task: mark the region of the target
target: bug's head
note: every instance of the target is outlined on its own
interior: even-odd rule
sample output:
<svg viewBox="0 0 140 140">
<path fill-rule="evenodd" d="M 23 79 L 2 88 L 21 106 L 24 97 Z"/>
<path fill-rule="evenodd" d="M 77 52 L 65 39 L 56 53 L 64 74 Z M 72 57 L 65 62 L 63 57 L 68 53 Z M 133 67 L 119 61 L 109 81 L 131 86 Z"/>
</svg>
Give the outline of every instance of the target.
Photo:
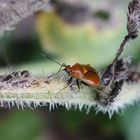
<svg viewBox="0 0 140 140">
<path fill-rule="evenodd" d="M 66 71 L 69 75 L 72 71 L 72 69 L 70 65 L 66 65 L 64 69 L 64 71 Z"/>
</svg>

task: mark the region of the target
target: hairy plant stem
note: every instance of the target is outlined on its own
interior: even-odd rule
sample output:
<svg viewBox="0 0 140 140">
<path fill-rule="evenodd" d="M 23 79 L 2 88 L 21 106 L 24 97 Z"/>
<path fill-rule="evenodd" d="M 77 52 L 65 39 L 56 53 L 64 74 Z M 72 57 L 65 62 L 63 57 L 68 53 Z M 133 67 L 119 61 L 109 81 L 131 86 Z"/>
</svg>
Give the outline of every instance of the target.
<svg viewBox="0 0 140 140">
<path fill-rule="evenodd" d="M 129 83 L 130 82 L 125 82 L 117 95 L 112 98 L 114 99 L 109 101 L 109 103 L 105 105 L 101 103 L 101 100 L 98 100 L 97 96 L 97 92 L 94 88 L 83 85 L 80 85 L 80 90 L 78 90 L 78 88 L 76 84 L 63 90 L 62 89 L 67 85 L 67 79 L 70 77 L 64 72 L 60 73 L 52 77 L 51 79 L 47 77 L 43 77 L 31 75 L 32 74 L 27 71 L 24 71 L 20 72 L 14 72 L 8 75 L 1 75 L 0 78 L 0 107 L 7 107 L 12 108 L 10 107 L 16 106 L 19 108 L 23 108 L 27 106 L 31 108 L 33 108 L 39 106 L 44 106 L 49 105 L 50 110 L 56 108 L 58 104 L 59 105 L 64 106 L 68 109 L 75 108 L 76 109 L 82 110 L 84 107 L 88 113 L 91 107 L 95 107 L 98 113 L 98 111 L 108 112 L 110 117 L 111 117 L 113 113 L 123 109 L 128 105 L 133 104 L 135 100 L 136 101 L 140 101 L 140 96 L 138 93 L 140 92 L 139 81 L 139 76 L 138 74 L 134 75 L 135 74 L 131 75 L 131 81 L 133 81 L 135 77 L 137 82 Z M 56 97 L 56 95 L 59 92 L 59 93 Z M 61 90 L 63 91 L 58 92 Z"/>
</svg>

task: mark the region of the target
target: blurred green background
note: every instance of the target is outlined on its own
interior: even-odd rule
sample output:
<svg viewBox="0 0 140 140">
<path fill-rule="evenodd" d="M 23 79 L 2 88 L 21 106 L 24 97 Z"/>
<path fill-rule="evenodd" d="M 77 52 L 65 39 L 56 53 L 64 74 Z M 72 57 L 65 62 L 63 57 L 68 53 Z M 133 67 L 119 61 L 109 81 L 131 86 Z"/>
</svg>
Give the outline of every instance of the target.
<svg viewBox="0 0 140 140">
<path fill-rule="evenodd" d="M 112 0 L 98 1 L 99 0 L 89 1 L 91 0 L 84 1 L 80 0 L 74 1 L 75 0 L 60 1 L 52 0 L 49 7 L 45 11 L 41 11 L 21 22 L 14 31 L 5 33 L 5 36 L 0 41 L 0 72 L 1 74 L 25 69 L 37 75 L 46 75 L 51 72 L 55 72 L 59 69 L 58 65 L 40 55 L 42 53 L 47 53 L 52 58 L 62 63 L 70 64 L 71 65 L 77 62 L 85 64 L 89 63 L 99 71 L 111 62 L 115 55 L 116 51 L 127 32 L 126 29 L 126 20 L 127 22 L 126 14 L 128 1 L 117 0 L 119 1 Z M 135 140 L 139 140 L 140 136 L 140 110 L 139 106 L 134 106 L 132 107 L 128 107 L 124 112 L 120 111 L 120 114 L 114 115 L 110 120 L 107 114 L 100 113 L 96 114 L 94 109 L 91 109 L 90 113 L 86 115 L 86 110 L 81 111 L 77 110 L 73 110 L 67 111 L 64 107 L 60 107 L 57 109 L 50 112 L 48 111 L 48 107 L 39 107 L 33 110 L 26 108 L 24 110 L 15 108 L 10 109 L 6 108 L 1 109 L 0 116 L 0 140 L 70 140 Z M 138 64 L 140 59 L 139 55 L 140 49 L 139 42 L 140 44 L 139 38 L 134 41 L 130 42 L 123 55 L 128 56 L 132 56 L 132 60 L 134 64 Z"/>
</svg>

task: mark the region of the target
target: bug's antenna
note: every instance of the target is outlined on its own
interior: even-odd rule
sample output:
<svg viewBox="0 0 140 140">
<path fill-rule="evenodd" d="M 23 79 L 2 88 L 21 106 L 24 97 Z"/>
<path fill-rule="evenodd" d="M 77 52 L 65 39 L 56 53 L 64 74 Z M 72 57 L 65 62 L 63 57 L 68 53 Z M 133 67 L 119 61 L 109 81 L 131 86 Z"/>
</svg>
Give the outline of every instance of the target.
<svg viewBox="0 0 140 140">
<path fill-rule="evenodd" d="M 62 64 L 55 60 L 46 55 L 42 53 L 41 54 L 42 56 L 49 59 L 50 60 L 56 63 L 62 67 L 65 67 L 67 65 L 63 63 Z"/>
</svg>

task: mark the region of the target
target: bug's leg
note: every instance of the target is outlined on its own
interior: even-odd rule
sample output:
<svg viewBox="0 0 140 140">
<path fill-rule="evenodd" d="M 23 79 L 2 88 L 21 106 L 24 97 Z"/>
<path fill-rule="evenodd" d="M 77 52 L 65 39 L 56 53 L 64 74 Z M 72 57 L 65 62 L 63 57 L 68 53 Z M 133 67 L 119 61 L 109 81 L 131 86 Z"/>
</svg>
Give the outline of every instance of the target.
<svg viewBox="0 0 140 140">
<path fill-rule="evenodd" d="M 66 86 L 56 93 L 55 97 L 61 92 L 68 87 L 71 86 L 72 81 L 73 77 L 69 77 L 71 78 L 67 80 L 67 85 Z"/>
<path fill-rule="evenodd" d="M 62 68 L 63 66 L 64 65 L 60 66 L 59 70 L 55 73 L 54 73 L 49 76 L 48 75 L 48 79 L 52 78 L 52 77 L 57 75 L 57 74 L 63 70 Z"/>
<path fill-rule="evenodd" d="M 61 92 L 68 87 L 70 86 L 68 85 L 66 86 L 56 93 L 55 97 Z"/>
<path fill-rule="evenodd" d="M 78 89 L 78 93 L 80 90 L 80 82 L 77 78 L 76 82 Z"/>
<path fill-rule="evenodd" d="M 71 77 L 67 80 L 67 84 L 70 85 L 72 82 L 73 77 Z"/>
<path fill-rule="evenodd" d="M 63 66 L 64 65 L 61 65 L 57 73 L 55 74 L 58 74 L 61 70 Z"/>
<path fill-rule="evenodd" d="M 75 83 L 76 82 L 72 80 L 75 78 L 71 77 L 67 80 L 67 83 L 70 87 L 71 90 L 75 90 L 73 88 L 73 86 Z"/>
<path fill-rule="evenodd" d="M 71 90 L 74 90 L 75 92 L 75 88 L 72 86 L 76 85 L 78 88 L 78 89 L 77 93 L 80 89 L 80 82 L 79 84 L 80 81 L 79 80 L 72 77 L 69 79 L 69 82 Z M 74 80 L 74 81 L 71 80 L 75 79 Z"/>
<path fill-rule="evenodd" d="M 83 84 L 87 86 L 89 86 L 89 85 L 82 81 L 81 80 L 82 84 Z"/>
</svg>

